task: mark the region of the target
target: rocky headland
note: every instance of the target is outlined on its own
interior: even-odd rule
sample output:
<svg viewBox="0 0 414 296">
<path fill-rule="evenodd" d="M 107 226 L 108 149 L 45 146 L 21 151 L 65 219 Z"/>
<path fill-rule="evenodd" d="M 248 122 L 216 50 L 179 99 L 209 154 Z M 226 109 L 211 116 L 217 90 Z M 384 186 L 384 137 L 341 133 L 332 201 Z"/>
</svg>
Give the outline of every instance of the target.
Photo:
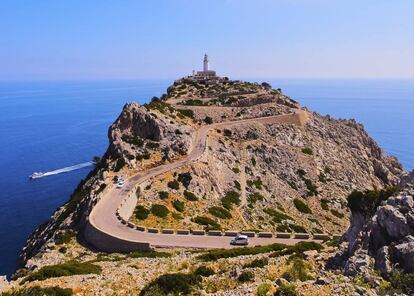
<svg viewBox="0 0 414 296">
<path fill-rule="evenodd" d="M 178 294 L 227 295 L 347 295 L 394 293 L 410 293 L 410 288 L 396 285 L 395 274 L 411 279 L 414 261 L 414 213 L 412 175 L 406 174 L 398 160 L 386 154 L 355 120 L 335 119 L 312 112 L 270 85 L 223 79 L 216 83 L 198 82 L 183 78 L 175 82 L 160 99 L 155 97 L 147 104 L 127 103 L 108 131 L 109 147 L 92 172 L 79 185 L 67 203 L 57 210 L 48 222 L 41 226 L 30 236 L 21 256 L 20 268 L 4 289 L 14 291 L 58 287 L 66 290 L 58 293 L 73 293 L 81 295 L 163 295 L 168 291 Z M 232 250 L 207 250 L 187 248 L 168 248 L 128 253 L 103 253 L 84 236 L 91 211 L 103 197 L 113 190 L 119 177 L 130 178 L 168 164 L 173 168 L 139 183 L 133 195 L 137 202 L 127 223 L 149 229 L 228 230 L 248 230 L 253 232 L 327 234 L 330 239 L 318 243 L 311 240 L 290 246 L 280 244 Z M 190 162 L 185 162 L 197 142 L 197 134 L 202 128 L 206 131 L 206 146 L 200 157 Z M 330 238 L 344 233 L 339 242 Z M 172 167 L 181 160 L 183 166 Z"/>
</svg>

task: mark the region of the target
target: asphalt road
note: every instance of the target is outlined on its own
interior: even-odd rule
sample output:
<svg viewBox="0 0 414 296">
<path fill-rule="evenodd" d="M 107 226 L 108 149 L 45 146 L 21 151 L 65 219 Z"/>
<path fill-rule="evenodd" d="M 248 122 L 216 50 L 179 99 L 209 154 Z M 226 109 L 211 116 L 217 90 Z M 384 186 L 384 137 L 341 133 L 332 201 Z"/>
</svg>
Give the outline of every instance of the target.
<svg viewBox="0 0 414 296">
<path fill-rule="evenodd" d="M 206 149 L 206 141 L 208 133 L 211 129 L 229 127 L 234 125 L 247 124 L 254 122 L 265 124 L 283 123 L 290 124 L 303 125 L 307 119 L 306 111 L 296 110 L 290 114 L 248 119 L 207 125 L 203 126 L 195 132 L 192 148 L 187 157 L 176 162 L 158 166 L 132 176 L 125 180 L 125 184 L 122 189 L 112 188 L 103 196 L 90 213 L 89 221 L 92 226 L 107 234 L 122 240 L 138 242 L 149 242 L 152 246 L 179 247 L 212 248 L 231 248 L 230 243 L 231 237 L 220 236 L 196 235 L 187 235 L 167 234 L 142 232 L 128 227 L 120 222 L 116 215 L 116 211 L 120 206 L 122 202 L 125 198 L 135 186 L 151 178 L 163 173 L 179 168 L 197 160 L 202 156 Z M 294 244 L 301 240 L 299 239 L 265 238 L 254 237 L 250 239 L 249 245 L 253 246 L 258 245 L 265 245 L 275 243 Z"/>
</svg>

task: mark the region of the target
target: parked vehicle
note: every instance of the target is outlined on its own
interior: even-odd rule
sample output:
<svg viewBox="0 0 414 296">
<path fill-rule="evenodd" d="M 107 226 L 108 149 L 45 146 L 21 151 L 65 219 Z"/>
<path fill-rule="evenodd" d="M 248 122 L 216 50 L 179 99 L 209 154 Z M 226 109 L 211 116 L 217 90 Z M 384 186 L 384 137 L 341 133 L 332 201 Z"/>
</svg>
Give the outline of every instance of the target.
<svg viewBox="0 0 414 296">
<path fill-rule="evenodd" d="M 233 245 L 248 245 L 249 241 L 248 237 L 245 235 L 237 235 L 236 237 L 231 240 L 230 244 Z"/>
<path fill-rule="evenodd" d="M 121 177 L 119 177 L 117 182 L 116 184 L 116 188 L 122 188 L 124 186 L 125 182 L 123 178 Z"/>
</svg>

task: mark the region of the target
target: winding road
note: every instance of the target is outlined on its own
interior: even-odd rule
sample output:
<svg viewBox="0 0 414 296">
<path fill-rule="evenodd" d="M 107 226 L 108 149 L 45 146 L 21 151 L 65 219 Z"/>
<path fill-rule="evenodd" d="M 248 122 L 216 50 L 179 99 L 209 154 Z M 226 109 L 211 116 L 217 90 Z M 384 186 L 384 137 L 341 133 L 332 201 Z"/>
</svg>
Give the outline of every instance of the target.
<svg viewBox="0 0 414 296">
<path fill-rule="evenodd" d="M 127 204 L 126 208 L 121 215 L 127 220 L 132 214 L 136 204 L 135 190 L 139 184 L 153 177 L 189 164 L 196 161 L 201 158 L 206 149 L 206 140 L 209 131 L 213 129 L 222 128 L 251 123 L 274 124 L 278 123 L 283 124 L 294 124 L 302 127 L 306 122 L 308 117 L 306 111 L 300 110 L 295 110 L 290 114 L 280 115 L 217 123 L 200 127 L 194 134 L 192 147 L 189 153 L 184 159 L 171 163 L 152 168 L 144 172 L 140 172 L 130 177 L 125 182 L 123 189 L 110 188 L 94 207 L 89 216 L 89 220 L 85 234 L 86 240 L 95 247 L 101 250 L 108 251 L 128 251 L 134 249 L 134 243 L 137 243 L 136 249 L 141 248 L 140 244 L 148 244 L 152 247 L 183 247 L 206 248 L 231 248 L 230 243 L 231 237 L 225 236 L 195 235 L 184 235 L 174 234 L 152 233 L 142 231 L 129 227 L 121 222 L 117 215 L 117 210 Z M 277 243 L 294 244 L 301 240 L 299 239 L 283 239 L 274 237 L 270 238 L 251 237 L 249 245 L 253 246 Z M 126 197 L 131 196 L 125 203 Z"/>
</svg>

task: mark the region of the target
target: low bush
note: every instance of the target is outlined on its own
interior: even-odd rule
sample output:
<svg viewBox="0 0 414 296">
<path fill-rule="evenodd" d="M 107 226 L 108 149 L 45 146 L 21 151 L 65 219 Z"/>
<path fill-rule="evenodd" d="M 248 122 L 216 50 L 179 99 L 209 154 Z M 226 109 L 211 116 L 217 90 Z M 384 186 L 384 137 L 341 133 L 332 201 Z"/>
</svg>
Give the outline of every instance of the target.
<svg viewBox="0 0 414 296">
<path fill-rule="evenodd" d="M 262 201 L 264 200 L 264 196 L 259 193 L 256 192 L 254 193 L 249 194 L 248 198 L 248 202 L 252 204 L 254 204 L 258 201 Z"/>
<path fill-rule="evenodd" d="M 185 190 L 184 189 L 184 193 L 183 193 L 185 198 L 190 201 L 198 201 L 198 197 L 193 193 L 189 191 Z"/>
<path fill-rule="evenodd" d="M 232 133 L 230 130 L 226 129 L 225 128 L 223 132 L 224 136 L 229 137 L 231 137 Z"/>
<path fill-rule="evenodd" d="M 313 184 L 311 180 L 306 178 L 303 178 L 304 181 L 308 191 L 307 195 L 309 196 L 313 196 L 318 195 L 318 193 L 317 186 Z"/>
<path fill-rule="evenodd" d="M 207 277 L 215 274 L 214 270 L 212 268 L 204 266 L 199 266 L 194 272 L 195 275 L 199 275 L 205 277 Z"/>
<path fill-rule="evenodd" d="M 8 292 L 4 292 L 0 295 L 3 296 L 55 296 L 68 296 L 73 295 L 72 289 L 69 288 L 51 287 L 42 288 L 38 286 L 34 286 L 34 287 L 25 288 Z"/>
<path fill-rule="evenodd" d="M 100 266 L 87 262 L 82 263 L 74 261 L 70 261 L 65 263 L 61 264 L 45 266 L 41 268 L 37 271 L 30 274 L 25 278 L 23 282 L 39 280 L 39 281 L 51 278 L 66 276 L 85 274 L 100 274 L 102 270 Z"/>
<path fill-rule="evenodd" d="M 198 216 L 194 218 L 193 217 L 193 222 L 199 224 L 199 225 L 203 225 L 207 227 L 207 229 L 221 229 L 220 225 L 215 221 L 212 219 L 208 217 L 202 216 Z"/>
<path fill-rule="evenodd" d="M 311 214 L 312 212 L 310 208 L 308 206 L 302 199 L 296 198 L 294 200 L 294 204 L 298 211 L 299 211 L 306 214 Z"/>
<path fill-rule="evenodd" d="M 272 221 L 273 221 L 276 223 L 280 223 L 285 220 L 293 220 L 290 216 L 274 209 L 268 208 L 267 208 L 263 210 L 264 212 L 272 217 Z"/>
<path fill-rule="evenodd" d="M 284 273 L 283 278 L 287 279 L 289 281 L 297 281 L 295 280 L 304 281 L 311 280 L 313 279 L 313 275 L 311 275 L 312 270 L 312 266 L 307 262 L 300 258 L 296 257 L 295 256 L 292 260 L 292 264 L 288 270 L 288 271 Z"/>
<path fill-rule="evenodd" d="M 147 142 L 145 147 L 148 149 L 154 149 L 159 148 L 160 144 L 155 142 Z"/>
<path fill-rule="evenodd" d="M 339 218 L 344 218 L 345 216 L 344 214 L 334 209 L 331 210 L 332 215 L 333 215 Z"/>
<path fill-rule="evenodd" d="M 151 250 L 147 250 L 149 251 L 134 251 L 127 254 L 126 257 L 133 258 L 164 258 L 171 257 L 171 254 L 166 252 L 159 252 Z"/>
<path fill-rule="evenodd" d="M 257 289 L 257 295 L 260 296 L 266 296 L 271 295 L 270 291 L 272 290 L 273 286 L 272 284 L 268 283 L 263 283 L 259 285 Z"/>
<path fill-rule="evenodd" d="M 145 286 L 143 290 L 139 294 L 140 296 L 167 295 L 189 295 L 192 291 L 194 286 L 198 285 L 202 279 L 200 275 L 180 273 L 175 273 L 173 274 L 166 274 L 162 275 Z"/>
<path fill-rule="evenodd" d="M 172 189 L 178 190 L 180 185 L 179 186 L 179 182 L 176 180 L 172 180 L 174 181 L 169 181 L 167 184 L 168 187 Z"/>
<path fill-rule="evenodd" d="M 169 194 L 167 191 L 161 191 L 159 192 L 158 192 L 160 199 L 164 200 L 168 198 Z"/>
<path fill-rule="evenodd" d="M 329 207 L 328 200 L 324 199 L 321 199 L 320 201 L 322 209 L 326 210 L 324 211 L 329 211 Z"/>
<path fill-rule="evenodd" d="M 240 195 L 238 192 L 231 190 L 232 191 L 228 191 L 224 197 L 221 200 L 223 207 L 229 210 L 231 209 L 233 204 L 238 205 L 240 204 Z"/>
<path fill-rule="evenodd" d="M 136 218 L 140 220 L 144 220 L 147 219 L 150 212 L 148 209 L 143 206 L 139 205 L 138 205 L 135 210 L 134 213 Z"/>
<path fill-rule="evenodd" d="M 308 242 L 304 241 L 296 244 L 292 246 L 288 246 L 285 248 L 281 250 L 277 250 L 273 253 L 268 256 L 271 257 L 278 257 L 287 255 L 291 255 L 293 254 L 298 256 L 302 256 L 304 252 L 311 250 L 321 251 L 324 247 L 320 244 L 315 242 Z"/>
<path fill-rule="evenodd" d="M 255 277 L 253 273 L 249 271 L 243 271 L 238 277 L 238 281 L 243 283 L 246 282 L 252 281 L 254 278 Z"/>
<path fill-rule="evenodd" d="M 307 230 L 302 226 L 296 224 L 290 223 L 289 222 L 288 226 L 293 232 L 298 233 L 307 233 Z"/>
<path fill-rule="evenodd" d="M 260 177 L 259 177 L 255 180 L 247 180 L 247 184 L 249 187 L 253 187 L 254 185 L 257 189 L 261 190 L 263 185 L 262 181 Z"/>
<path fill-rule="evenodd" d="M 159 204 L 153 204 L 151 207 L 151 213 L 156 216 L 161 218 L 165 218 L 168 215 L 169 211 L 167 207 L 163 205 Z"/>
<path fill-rule="evenodd" d="M 174 200 L 173 205 L 174 208 L 179 212 L 183 212 L 185 208 L 185 206 L 183 202 L 179 200 Z"/>
<path fill-rule="evenodd" d="M 271 252 L 285 249 L 287 246 L 283 244 L 274 244 L 265 246 L 249 247 L 240 248 L 226 249 L 211 250 L 205 253 L 198 256 L 197 258 L 203 261 L 215 261 L 222 258 L 229 258 L 241 256 L 246 255 L 252 255 Z"/>
<path fill-rule="evenodd" d="M 236 180 L 234 180 L 233 183 L 234 183 L 234 187 L 238 190 L 240 191 L 241 189 L 241 184 Z"/>
<path fill-rule="evenodd" d="M 209 209 L 209 213 L 212 214 L 212 215 L 222 219 L 228 219 L 232 218 L 232 216 L 230 212 L 224 208 L 220 207 L 210 207 Z"/>
<path fill-rule="evenodd" d="M 282 282 L 278 287 L 276 292 L 275 292 L 274 296 L 297 296 L 299 295 L 297 291 L 296 290 L 296 285 L 293 283 L 288 283 Z"/>
<path fill-rule="evenodd" d="M 313 152 L 311 148 L 307 147 L 301 149 L 302 153 L 309 155 L 313 155 Z"/>
<path fill-rule="evenodd" d="M 123 141 L 129 144 L 134 145 L 138 147 L 142 147 L 144 143 L 143 139 L 141 139 L 141 138 L 128 135 L 125 135 L 125 134 L 121 136 L 122 141 Z"/>
<path fill-rule="evenodd" d="M 75 237 L 76 233 L 72 230 L 69 229 L 62 232 L 57 233 L 55 237 L 54 236 L 54 241 L 56 245 L 66 244 L 70 242 L 73 237 Z"/>
<path fill-rule="evenodd" d="M 268 264 L 268 258 L 261 258 L 259 259 L 255 259 L 251 262 L 250 263 L 243 266 L 243 268 L 262 268 Z"/>
<path fill-rule="evenodd" d="M 192 179 L 192 176 L 190 172 L 185 172 L 187 173 L 180 173 L 178 176 L 177 180 L 182 183 L 185 188 L 188 189 L 188 185 L 189 186 Z"/>
<path fill-rule="evenodd" d="M 236 167 L 232 168 L 232 171 L 237 174 L 238 174 L 240 173 L 240 169 Z"/>
<path fill-rule="evenodd" d="M 206 116 L 204 120 L 205 123 L 208 124 L 212 124 L 213 123 L 213 119 L 211 117 L 207 116 Z"/>
<path fill-rule="evenodd" d="M 188 117 L 193 119 L 194 117 L 194 112 L 192 110 L 188 109 L 182 109 L 178 110 L 179 114 L 185 117 Z"/>
<path fill-rule="evenodd" d="M 405 273 L 401 271 L 398 270 L 393 272 L 390 279 L 390 283 L 392 287 L 393 292 L 397 294 L 401 294 L 405 293 L 408 295 L 414 295 L 414 273 Z M 386 294 L 389 295 L 394 295 L 394 293 L 389 293 L 391 294 Z"/>
</svg>

